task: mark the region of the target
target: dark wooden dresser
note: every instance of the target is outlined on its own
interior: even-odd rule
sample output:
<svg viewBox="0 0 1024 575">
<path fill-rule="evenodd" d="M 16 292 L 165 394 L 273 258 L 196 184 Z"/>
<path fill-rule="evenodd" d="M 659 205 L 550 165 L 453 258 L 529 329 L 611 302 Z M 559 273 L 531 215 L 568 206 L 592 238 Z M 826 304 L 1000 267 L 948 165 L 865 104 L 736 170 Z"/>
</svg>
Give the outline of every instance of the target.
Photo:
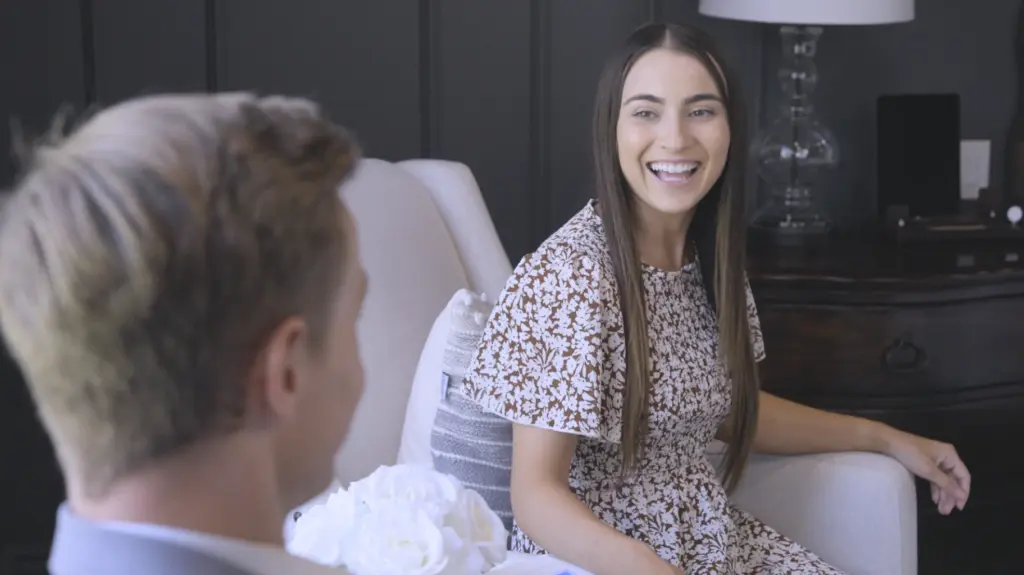
<svg viewBox="0 0 1024 575">
<path fill-rule="evenodd" d="M 993 245 L 950 243 L 900 248 L 881 239 L 836 239 L 825 245 L 806 248 L 779 248 L 761 243 L 750 246 L 750 280 L 759 309 L 767 350 L 761 373 L 765 390 L 816 407 L 864 416 L 954 444 L 973 474 L 972 496 L 965 510 L 943 518 L 936 512 L 926 484 L 918 483 L 920 575 L 1024 574 L 1024 396 L 1024 243 Z"/>
</svg>

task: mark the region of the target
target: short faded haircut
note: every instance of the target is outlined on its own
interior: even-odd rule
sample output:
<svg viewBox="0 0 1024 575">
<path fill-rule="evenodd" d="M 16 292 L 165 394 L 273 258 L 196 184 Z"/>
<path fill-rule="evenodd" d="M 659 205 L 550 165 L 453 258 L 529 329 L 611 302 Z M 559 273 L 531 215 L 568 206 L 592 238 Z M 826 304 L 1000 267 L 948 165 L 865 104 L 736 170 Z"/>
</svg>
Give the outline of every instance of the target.
<svg viewBox="0 0 1024 575">
<path fill-rule="evenodd" d="M 244 375 L 269 335 L 287 316 L 306 318 L 314 348 L 323 340 L 332 303 L 342 285 L 347 233 L 338 188 L 359 159 L 359 147 L 345 130 L 327 120 L 316 105 L 306 100 L 245 94 L 159 95 L 130 100 L 98 113 L 66 136 L 52 136 L 33 148 L 0 216 L 0 329 L 24 376 L 63 470 L 89 497 L 100 496 L 119 478 L 202 439 L 238 429 L 245 407 Z"/>
</svg>

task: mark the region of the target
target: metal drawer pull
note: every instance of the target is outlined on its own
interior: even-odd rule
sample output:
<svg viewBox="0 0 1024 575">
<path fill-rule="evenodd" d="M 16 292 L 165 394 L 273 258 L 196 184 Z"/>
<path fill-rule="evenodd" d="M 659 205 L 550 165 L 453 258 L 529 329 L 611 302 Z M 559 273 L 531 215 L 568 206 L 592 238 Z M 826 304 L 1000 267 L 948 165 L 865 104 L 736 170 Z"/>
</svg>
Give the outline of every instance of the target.
<svg viewBox="0 0 1024 575">
<path fill-rule="evenodd" d="M 882 364 L 885 369 L 892 372 L 903 373 L 913 372 L 922 369 L 927 364 L 928 356 L 925 351 L 910 341 L 910 334 L 904 334 L 897 338 L 883 351 Z"/>
</svg>

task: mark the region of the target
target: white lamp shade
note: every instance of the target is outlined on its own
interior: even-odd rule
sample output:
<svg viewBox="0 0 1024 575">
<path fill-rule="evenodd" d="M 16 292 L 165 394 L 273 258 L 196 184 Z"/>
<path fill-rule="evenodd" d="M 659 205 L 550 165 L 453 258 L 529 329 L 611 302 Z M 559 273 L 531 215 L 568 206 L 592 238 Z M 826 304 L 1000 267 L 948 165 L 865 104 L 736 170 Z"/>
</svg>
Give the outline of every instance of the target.
<svg viewBox="0 0 1024 575">
<path fill-rule="evenodd" d="M 905 22 L 914 20 L 914 0 L 700 0 L 699 12 L 712 17 L 768 23 L 802 25 L 868 25 Z"/>
</svg>

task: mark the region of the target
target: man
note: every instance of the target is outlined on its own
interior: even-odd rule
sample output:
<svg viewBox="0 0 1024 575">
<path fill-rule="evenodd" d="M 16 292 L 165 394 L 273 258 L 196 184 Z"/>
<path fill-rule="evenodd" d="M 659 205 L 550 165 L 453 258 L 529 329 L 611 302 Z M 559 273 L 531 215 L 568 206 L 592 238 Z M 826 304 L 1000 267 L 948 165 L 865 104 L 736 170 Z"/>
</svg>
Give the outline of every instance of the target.
<svg viewBox="0 0 1024 575">
<path fill-rule="evenodd" d="M 356 143 L 308 101 L 241 94 L 152 96 L 128 101 L 99 113 L 65 138 L 36 148 L 5 207 L 0 224 L 0 325 L 7 344 L 23 372 L 66 479 L 68 501 L 61 506 L 49 565 L 52 575 L 338 575 L 338 571 L 289 556 L 282 547 L 283 515 L 330 484 L 333 458 L 346 433 L 364 383 L 354 327 L 366 288 L 352 222 L 337 193 L 359 157 Z"/>
</svg>

